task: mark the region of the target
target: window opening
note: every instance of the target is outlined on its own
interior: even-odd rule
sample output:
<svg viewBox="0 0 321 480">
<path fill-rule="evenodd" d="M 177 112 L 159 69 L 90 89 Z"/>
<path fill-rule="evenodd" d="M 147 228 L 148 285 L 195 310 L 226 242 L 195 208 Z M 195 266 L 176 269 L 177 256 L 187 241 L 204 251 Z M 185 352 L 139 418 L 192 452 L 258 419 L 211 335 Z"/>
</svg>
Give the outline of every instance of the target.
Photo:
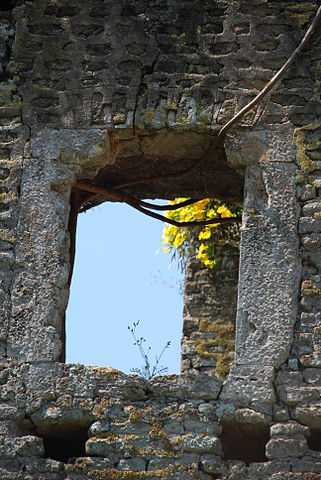
<svg viewBox="0 0 321 480">
<path fill-rule="evenodd" d="M 108 202 L 78 216 L 76 259 L 67 316 L 67 362 L 72 363 L 107 365 L 128 372 L 133 368 L 141 367 L 141 360 L 127 328 L 132 323 L 140 320 L 139 334 L 145 337 L 152 348 L 152 355 L 158 354 L 167 341 L 173 342 L 162 359 L 162 364 L 168 367 L 170 372 L 178 373 L 180 361 L 180 343 L 182 327 L 182 300 L 181 290 L 182 274 L 166 254 L 162 252 L 161 240 L 163 228 L 162 223 L 146 217 L 124 205 Z"/>
</svg>

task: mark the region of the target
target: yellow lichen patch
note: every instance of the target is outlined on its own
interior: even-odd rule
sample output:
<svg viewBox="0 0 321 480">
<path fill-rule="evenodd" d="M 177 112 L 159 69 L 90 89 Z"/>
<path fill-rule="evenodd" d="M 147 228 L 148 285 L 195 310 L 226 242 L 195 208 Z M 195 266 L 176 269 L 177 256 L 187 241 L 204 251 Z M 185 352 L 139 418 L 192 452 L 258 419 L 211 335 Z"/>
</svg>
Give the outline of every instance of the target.
<svg viewBox="0 0 321 480">
<path fill-rule="evenodd" d="M 135 450 L 136 456 L 143 457 L 147 457 L 151 456 L 158 457 L 162 457 L 167 458 L 172 456 L 173 454 L 172 450 L 163 449 L 147 448 L 143 448 L 137 447 Z"/>
<path fill-rule="evenodd" d="M 149 435 L 152 440 L 160 440 L 162 441 L 162 445 L 166 451 L 168 451 L 172 450 L 172 448 L 171 444 L 167 435 L 162 429 L 162 425 L 158 422 L 154 422 L 151 429 L 149 433 Z"/>
<path fill-rule="evenodd" d="M 16 239 L 15 235 L 9 230 L 4 229 L 0 229 L 0 240 L 3 241 L 13 244 L 15 243 Z"/>
<path fill-rule="evenodd" d="M 173 477 L 177 472 L 182 472 L 187 470 L 180 466 L 171 466 L 163 469 L 155 470 L 149 472 L 143 471 L 140 472 L 136 471 L 121 471 L 114 469 L 98 470 L 94 470 L 89 472 L 91 477 L 96 480 L 135 480 L 160 478 L 169 479 Z"/>
<path fill-rule="evenodd" d="M 124 374 L 121 371 L 112 367 L 93 367 L 93 369 L 92 369 L 94 374 L 98 374 L 99 376 L 108 377 L 119 377 L 117 376 Z"/>
<path fill-rule="evenodd" d="M 110 404 L 110 400 L 108 399 L 102 399 L 94 408 L 93 412 L 96 417 L 100 417 L 104 416 L 104 415 L 106 408 L 108 408 Z"/>
<path fill-rule="evenodd" d="M 139 422 L 142 418 L 143 416 L 143 412 L 132 406 L 131 406 L 129 410 L 129 420 L 131 423 L 135 423 Z"/>
<path fill-rule="evenodd" d="M 321 290 L 315 283 L 310 280 L 306 280 L 302 282 L 301 289 L 303 295 L 308 296 L 321 296 Z"/>
<path fill-rule="evenodd" d="M 0 193 L 0 203 L 1 203 L 5 204 L 10 202 L 13 201 L 17 200 L 17 196 L 16 192 L 2 192 L 4 193 Z"/>
<path fill-rule="evenodd" d="M 313 161 L 308 155 L 307 152 L 313 150 L 316 146 L 316 142 L 321 141 L 321 129 L 320 132 L 320 140 L 308 141 L 307 137 L 309 133 L 313 132 L 315 133 L 321 126 L 319 123 L 315 123 L 296 129 L 294 132 L 294 142 L 297 148 L 297 160 L 298 164 L 305 173 L 311 172 L 315 169 L 315 165 Z"/>
<path fill-rule="evenodd" d="M 158 469 L 146 472 L 147 471 L 122 471 L 112 468 L 108 468 L 101 470 L 95 469 L 91 470 L 92 463 L 91 459 L 86 458 L 80 459 L 74 464 L 69 464 L 65 467 L 67 473 L 84 473 L 90 476 L 91 479 L 98 480 L 127 480 L 131 479 L 133 480 L 162 478 L 167 479 L 173 478 L 178 473 L 184 474 L 184 472 L 188 473 L 192 473 L 197 470 L 197 465 L 186 466 L 178 465 L 171 465 L 163 469 Z"/>
</svg>

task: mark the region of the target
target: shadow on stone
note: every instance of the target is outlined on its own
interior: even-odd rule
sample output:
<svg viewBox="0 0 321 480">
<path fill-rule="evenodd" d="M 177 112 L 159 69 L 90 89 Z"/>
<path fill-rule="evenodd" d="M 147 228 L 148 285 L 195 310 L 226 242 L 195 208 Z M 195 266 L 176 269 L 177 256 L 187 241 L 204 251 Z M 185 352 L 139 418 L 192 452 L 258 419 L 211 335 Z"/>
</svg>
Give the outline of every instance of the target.
<svg viewBox="0 0 321 480">
<path fill-rule="evenodd" d="M 248 463 L 254 462 L 258 463 L 267 461 L 265 453 L 265 448 L 270 438 L 269 427 L 261 425 L 259 426 L 229 422 L 227 422 L 222 425 L 223 429 L 221 438 L 223 450 L 223 456 L 224 460 L 239 460 Z"/>
<path fill-rule="evenodd" d="M 82 428 L 70 430 L 66 429 L 65 433 L 62 429 L 59 434 L 47 435 L 42 436 L 44 444 L 46 457 L 55 460 L 67 463 L 73 458 L 86 456 L 85 449 L 85 445 L 88 438 L 88 432 L 87 428 Z"/>
<path fill-rule="evenodd" d="M 0 7 L 0 11 L 7 11 L 11 10 L 15 7 L 16 1 L 17 0 L 2 0 L 1 3 Z"/>
<path fill-rule="evenodd" d="M 310 434 L 307 441 L 308 441 L 308 445 L 311 450 L 321 452 L 321 429 L 311 429 Z"/>
</svg>

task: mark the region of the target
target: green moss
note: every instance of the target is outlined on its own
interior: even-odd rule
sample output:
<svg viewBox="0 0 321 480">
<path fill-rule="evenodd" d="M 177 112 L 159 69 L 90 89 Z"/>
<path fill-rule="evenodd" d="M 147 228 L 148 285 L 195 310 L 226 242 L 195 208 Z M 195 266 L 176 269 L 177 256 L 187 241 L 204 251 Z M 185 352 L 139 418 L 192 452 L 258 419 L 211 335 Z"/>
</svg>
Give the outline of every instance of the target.
<svg viewBox="0 0 321 480">
<path fill-rule="evenodd" d="M 143 121 L 145 125 L 149 125 L 152 124 L 155 118 L 155 111 L 150 110 L 146 110 L 148 111 L 145 111 L 143 117 Z"/>
<path fill-rule="evenodd" d="M 169 440 L 168 436 L 162 429 L 162 425 L 158 422 L 154 422 L 151 429 L 149 433 L 150 438 L 154 440 L 160 440 L 162 441 L 162 445 L 165 450 L 166 451 L 170 452 L 172 450 L 172 446 Z"/>
<path fill-rule="evenodd" d="M 202 332 L 215 334 L 215 338 L 197 340 L 195 343 L 195 350 L 199 357 L 208 359 L 213 358 L 215 359 L 215 373 L 220 377 L 225 378 L 229 372 L 234 354 L 235 346 L 235 329 L 232 322 L 210 322 L 206 320 L 202 320 L 200 323 L 200 331 Z M 213 347 L 217 347 L 222 351 L 215 352 L 211 351 Z"/>
<path fill-rule="evenodd" d="M 290 18 L 301 28 L 306 27 L 310 22 L 312 17 L 316 10 L 315 4 L 311 3 L 306 3 L 302 4 L 295 2 L 296 3 L 289 4 L 286 8 L 287 13 Z"/>
</svg>

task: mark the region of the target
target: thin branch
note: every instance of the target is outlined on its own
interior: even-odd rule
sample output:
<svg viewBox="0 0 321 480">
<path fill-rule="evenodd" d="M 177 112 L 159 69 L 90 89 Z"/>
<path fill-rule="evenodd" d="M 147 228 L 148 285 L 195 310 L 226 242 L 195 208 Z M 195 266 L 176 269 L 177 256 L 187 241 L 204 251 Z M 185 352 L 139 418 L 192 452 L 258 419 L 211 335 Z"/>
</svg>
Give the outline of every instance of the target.
<svg viewBox="0 0 321 480">
<path fill-rule="evenodd" d="M 179 228 L 201 226 L 205 226 L 213 224 L 218 224 L 233 223 L 241 221 L 241 217 L 217 217 L 209 220 L 199 221 L 179 222 L 175 220 L 166 217 L 155 212 L 152 212 L 144 208 L 139 205 L 126 202 L 129 205 L 144 214 L 151 217 L 161 221 Z"/>
<path fill-rule="evenodd" d="M 316 31 L 321 18 L 321 6 L 320 6 L 311 24 L 299 45 L 293 52 L 289 58 L 281 68 L 260 92 L 255 98 L 244 107 L 228 122 L 222 127 L 219 133 L 219 137 L 221 137 L 227 133 L 243 116 L 261 102 L 264 97 L 271 91 L 282 78 L 284 75 L 294 63 L 300 54 L 301 54 Z"/>
<path fill-rule="evenodd" d="M 148 202 L 142 201 L 139 202 L 141 206 L 142 206 L 149 209 L 161 211 L 172 211 L 192 205 L 201 201 L 201 199 L 196 200 L 194 199 L 190 199 L 176 204 L 164 205 L 153 204 Z"/>
</svg>

